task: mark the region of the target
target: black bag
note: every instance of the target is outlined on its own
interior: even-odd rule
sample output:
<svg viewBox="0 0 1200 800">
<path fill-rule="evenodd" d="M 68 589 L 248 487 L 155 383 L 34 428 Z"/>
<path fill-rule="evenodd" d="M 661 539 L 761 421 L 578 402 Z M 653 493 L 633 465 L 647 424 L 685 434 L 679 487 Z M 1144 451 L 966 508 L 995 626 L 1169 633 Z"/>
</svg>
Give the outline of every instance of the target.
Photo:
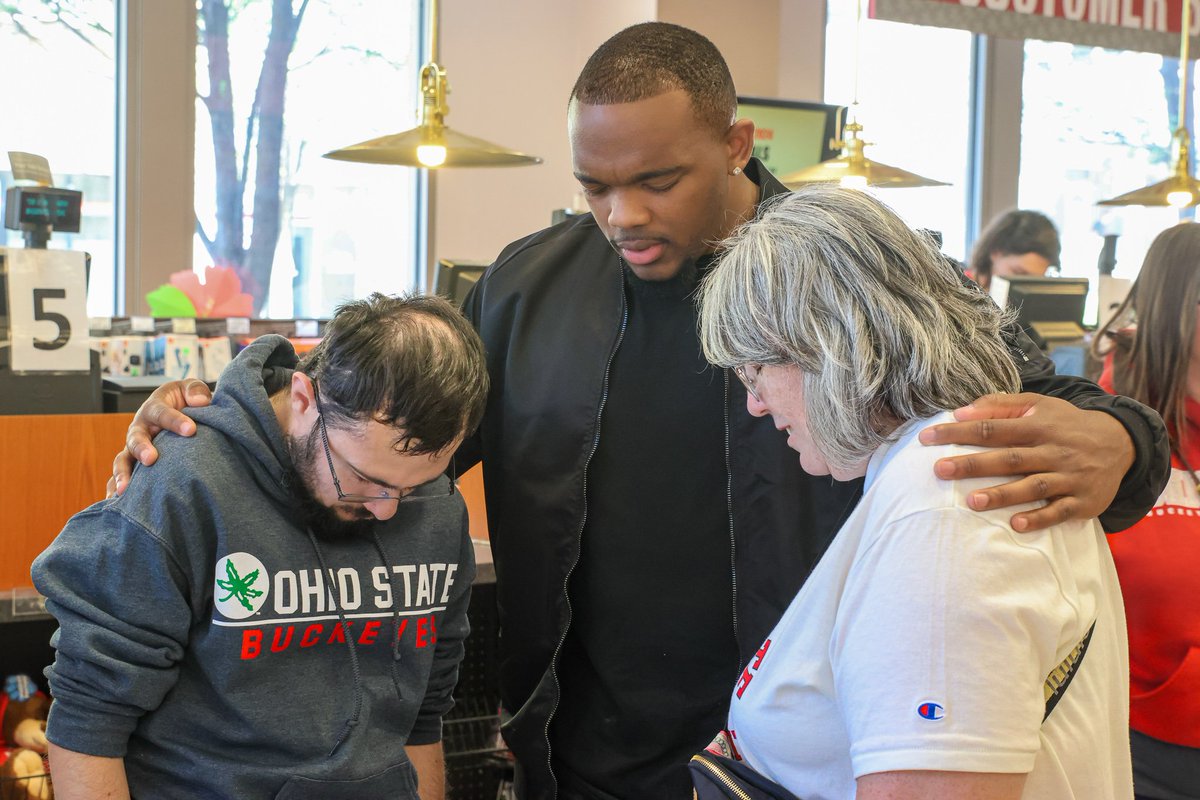
<svg viewBox="0 0 1200 800">
<path fill-rule="evenodd" d="M 689 766 L 691 772 L 696 800 L 800 800 L 789 791 L 758 773 L 744 763 L 708 752 L 702 752 L 692 757 Z"/>
</svg>

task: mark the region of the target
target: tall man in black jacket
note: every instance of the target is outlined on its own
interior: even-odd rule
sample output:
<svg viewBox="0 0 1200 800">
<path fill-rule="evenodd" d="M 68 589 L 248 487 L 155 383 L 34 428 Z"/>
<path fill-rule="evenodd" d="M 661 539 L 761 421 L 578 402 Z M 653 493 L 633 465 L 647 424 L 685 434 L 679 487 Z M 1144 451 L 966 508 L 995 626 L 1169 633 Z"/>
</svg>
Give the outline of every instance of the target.
<svg viewBox="0 0 1200 800">
<path fill-rule="evenodd" d="M 696 336 L 692 291 L 713 260 L 717 242 L 784 187 L 752 157 L 753 123 L 735 120 L 736 96 L 727 65 L 709 40 L 680 26 L 648 22 L 619 32 L 593 54 L 572 92 L 568 121 L 575 171 L 593 211 L 518 241 L 505 249 L 468 298 L 466 312 L 484 339 L 492 388 L 481 429 L 455 457 L 460 471 L 482 459 L 502 625 L 501 687 L 506 714 L 505 736 L 518 759 L 519 792 L 524 798 L 689 798 L 685 763 L 723 724 L 734 680 L 818 560 L 861 487 L 807 476 L 768 418 L 750 417 L 740 381 L 704 363 Z M 1015 328 L 1010 337 L 1028 394 L 981 400 L 958 415 L 963 422 L 931 430 L 929 444 L 952 441 L 993 446 L 991 453 L 938 464 L 940 476 L 1023 476 L 978 496 L 979 509 L 1047 498 L 1045 508 L 1013 517 L 1016 530 L 1033 530 L 1064 518 L 1099 516 L 1110 531 L 1128 526 L 1152 505 L 1169 471 L 1164 429 L 1154 413 L 1078 379 L 1055 376 L 1049 361 Z M 169 407 L 204 401 L 205 390 L 177 384 L 162 389 L 130 428 L 129 451 L 145 463 L 153 457 L 147 434 L 160 426 L 186 433 L 189 428 Z M 128 475 L 129 456 L 119 456 L 114 481 Z"/>
</svg>

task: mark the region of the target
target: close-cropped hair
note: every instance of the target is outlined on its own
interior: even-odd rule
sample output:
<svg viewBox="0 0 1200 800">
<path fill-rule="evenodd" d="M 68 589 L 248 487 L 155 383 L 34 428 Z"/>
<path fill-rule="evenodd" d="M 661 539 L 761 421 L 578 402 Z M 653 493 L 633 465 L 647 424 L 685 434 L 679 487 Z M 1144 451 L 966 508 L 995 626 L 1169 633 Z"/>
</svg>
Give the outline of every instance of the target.
<svg viewBox="0 0 1200 800">
<path fill-rule="evenodd" d="M 1055 225 L 1046 215 L 1037 211 L 1013 209 L 992 220 L 980 235 L 972 251 L 969 268 L 976 278 L 990 278 L 992 271 L 992 253 L 1015 255 L 1035 253 L 1046 259 L 1052 267 L 1059 265 L 1061 254 L 1061 242 Z"/>
<path fill-rule="evenodd" d="M 732 76 L 722 55 L 712 42 L 697 32 L 681 26 L 662 22 L 646 22 L 623 29 L 601 45 L 587 61 L 572 90 L 570 100 L 589 105 L 607 105 L 634 102 L 679 89 L 687 92 L 698 119 L 720 136 L 724 136 L 736 116 L 737 100 Z"/>
<path fill-rule="evenodd" d="M 708 361 L 725 368 L 748 364 L 797 365 L 802 372 L 808 428 L 831 467 L 847 468 L 859 463 L 886 442 L 897 425 L 962 406 L 987 393 L 1017 391 L 1020 383 L 1014 360 L 1000 334 L 1007 316 L 978 288 L 967 284 L 927 236 L 911 230 L 891 209 L 864 192 L 827 185 L 810 185 L 775 199 L 756 219 L 739 228 L 723 245 L 723 254 L 701 288 L 700 337 Z"/>
<path fill-rule="evenodd" d="M 316 382 L 321 410 L 329 426 L 348 428 L 373 420 L 397 429 L 396 450 L 409 454 L 439 453 L 476 428 L 482 416 L 489 384 L 480 338 L 458 309 L 438 296 L 410 295 L 396 297 L 375 293 L 366 299 L 348 302 L 338 308 L 327 327 L 321 342 L 301 360 L 298 368 Z"/>
<path fill-rule="evenodd" d="M 1130 397 L 1157 411 L 1166 423 L 1174 448 L 1180 450 L 1180 440 L 1186 433 L 1187 379 L 1197 321 L 1197 305 L 1200 301 L 1200 223 L 1179 223 L 1160 233 L 1151 244 L 1137 278 L 1123 302 L 1101 329 L 1105 335 L 1093 338 L 1093 355 L 1104 357 L 1106 348 L 1115 345 L 1113 356 L 1113 384 L 1117 393 Z"/>
</svg>

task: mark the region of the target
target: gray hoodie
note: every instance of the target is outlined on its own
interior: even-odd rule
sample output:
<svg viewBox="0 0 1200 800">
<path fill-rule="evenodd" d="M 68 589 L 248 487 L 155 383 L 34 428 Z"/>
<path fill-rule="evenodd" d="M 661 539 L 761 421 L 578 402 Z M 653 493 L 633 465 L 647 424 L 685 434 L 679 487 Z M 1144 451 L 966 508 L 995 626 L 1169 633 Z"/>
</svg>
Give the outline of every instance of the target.
<svg viewBox="0 0 1200 800">
<path fill-rule="evenodd" d="M 403 747 L 440 741 L 442 716 L 449 710 L 468 627 L 466 612 L 474 566 L 464 503 L 458 495 L 400 506 L 394 518 L 374 525 L 374 536 L 333 542 L 314 539 L 283 482 L 291 462 L 267 392 L 286 385 L 297 359 L 285 338 L 266 336 L 245 348 L 223 374 L 211 406 L 190 412 L 200 425 L 193 440 L 160 433 L 155 442 L 161 457 L 151 470 L 138 469 L 125 495 L 79 512 L 33 565 L 33 580 L 61 625 L 53 640 L 57 660 L 46 672 L 54 700 L 46 736 L 59 747 L 96 756 L 123 757 L 134 798 L 415 798 L 416 778 Z"/>
</svg>

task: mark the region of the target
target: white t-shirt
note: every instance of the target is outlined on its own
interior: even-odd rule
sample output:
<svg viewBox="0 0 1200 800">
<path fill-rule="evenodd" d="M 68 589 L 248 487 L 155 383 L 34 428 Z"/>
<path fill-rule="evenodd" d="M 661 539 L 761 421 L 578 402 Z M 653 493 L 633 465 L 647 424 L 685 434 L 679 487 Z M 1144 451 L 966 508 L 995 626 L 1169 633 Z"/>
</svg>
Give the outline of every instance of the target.
<svg viewBox="0 0 1200 800">
<path fill-rule="evenodd" d="M 1029 773 L 1022 798 L 1107 800 L 1133 797 L 1128 735 L 1128 661 L 1124 613 L 1117 576 L 1100 526 L 1095 521 L 1066 523 L 1036 534 L 1014 533 L 1008 524 L 1014 508 L 978 513 L 965 505 L 970 492 L 996 483 L 995 479 L 940 481 L 933 475 L 933 461 L 979 448 L 921 446 L 916 437 L 920 429 L 952 418 L 944 414 L 905 426 L 898 441 L 879 449 L 870 460 L 862 499 L 735 688 L 728 723 L 739 753 L 750 765 L 805 800 L 854 799 L 856 775 L 899 770 Z M 1050 718 L 1043 724 L 1045 679 L 1079 643 L 1095 621 L 1095 630 L 1082 663 Z"/>
</svg>

